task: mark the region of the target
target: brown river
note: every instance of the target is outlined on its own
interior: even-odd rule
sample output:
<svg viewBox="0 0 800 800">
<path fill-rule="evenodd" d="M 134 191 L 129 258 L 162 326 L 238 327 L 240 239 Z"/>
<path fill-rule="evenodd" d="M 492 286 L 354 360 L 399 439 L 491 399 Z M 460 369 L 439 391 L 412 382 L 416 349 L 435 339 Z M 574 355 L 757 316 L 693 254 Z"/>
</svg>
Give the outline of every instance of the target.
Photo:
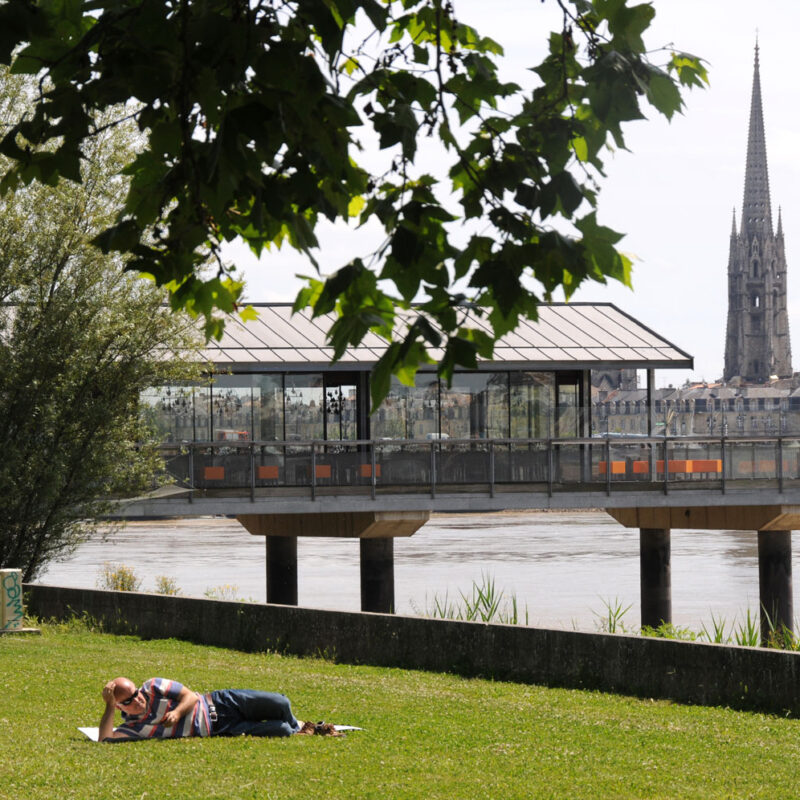
<svg viewBox="0 0 800 800">
<path fill-rule="evenodd" d="M 395 540 L 395 600 L 398 614 L 424 613 L 436 600 L 455 599 L 488 576 L 507 599 L 515 595 L 518 608 L 527 610 L 529 624 L 590 631 L 598 628 L 598 615 L 604 615 L 608 605 L 631 606 L 622 621 L 633 628 L 639 624 L 638 529 L 625 529 L 602 512 L 527 512 L 493 514 L 435 515 L 414 537 Z M 172 578 L 185 596 L 202 596 L 210 589 L 218 594 L 261 602 L 265 601 L 265 545 L 262 537 L 251 536 L 235 520 L 220 518 L 133 522 L 105 538 L 87 542 L 68 560 L 54 564 L 38 579 L 43 584 L 96 587 L 104 564 L 126 564 L 142 579 L 141 591 L 153 591 L 157 575 Z M 730 623 L 758 610 L 757 540 L 754 532 L 672 531 L 672 587 L 674 624 L 698 630 L 704 622 L 711 629 L 711 614 Z M 358 541 L 302 538 L 298 544 L 299 605 L 342 610 L 359 610 Z M 795 540 L 794 573 L 800 569 L 800 553 Z"/>
</svg>

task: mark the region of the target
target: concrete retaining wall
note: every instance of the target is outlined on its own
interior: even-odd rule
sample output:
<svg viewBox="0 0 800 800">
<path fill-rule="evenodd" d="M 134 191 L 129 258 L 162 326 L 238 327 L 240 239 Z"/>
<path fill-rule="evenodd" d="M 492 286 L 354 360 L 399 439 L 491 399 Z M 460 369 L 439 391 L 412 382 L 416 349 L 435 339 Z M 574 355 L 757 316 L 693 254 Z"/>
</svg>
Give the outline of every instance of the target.
<svg viewBox="0 0 800 800">
<path fill-rule="evenodd" d="M 554 686 L 594 689 L 694 703 L 800 714 L 800 653 L 653 639 L 636 636 L 611 635 L 449 621 L 390 615 L 319 610 L 285 606 L 239 603 L 158 595 L 30 585 L 25 585 L 28 611 L 42 618 L 64 618 L 85 613 L 113 630 L 132 632 L 147 638 L 175 637 L 199 643 L 250 651 L 275 651 L 300 655 L 322 655 L 342 662 L 411 668 Z"/>
</svg>

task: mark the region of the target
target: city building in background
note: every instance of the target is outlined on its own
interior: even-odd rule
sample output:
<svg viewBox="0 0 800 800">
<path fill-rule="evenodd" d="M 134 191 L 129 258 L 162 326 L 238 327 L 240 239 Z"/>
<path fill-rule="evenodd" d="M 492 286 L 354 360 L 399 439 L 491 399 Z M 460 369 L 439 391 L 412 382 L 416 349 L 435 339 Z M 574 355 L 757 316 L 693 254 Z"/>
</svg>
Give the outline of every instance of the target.
<svg viewBox="0 0 800 800">
<path fill-rule="evenodd" d="M 800 434 L 800 390 L 795 381 L 787 379 L 760 386 L 746 385 L 731 386 L 721 382 L 689 384 L 680 388 L 668 387 L 653 390 L 651 428 L 656 435 L 683 436 L 775 436 Z M 593 434 L 647 435 L 648 426 L 648 401 L 646 392 L 641 389 L 628 390 L 622 389 L 605 392 L 593 389 Z"/>
</svg>

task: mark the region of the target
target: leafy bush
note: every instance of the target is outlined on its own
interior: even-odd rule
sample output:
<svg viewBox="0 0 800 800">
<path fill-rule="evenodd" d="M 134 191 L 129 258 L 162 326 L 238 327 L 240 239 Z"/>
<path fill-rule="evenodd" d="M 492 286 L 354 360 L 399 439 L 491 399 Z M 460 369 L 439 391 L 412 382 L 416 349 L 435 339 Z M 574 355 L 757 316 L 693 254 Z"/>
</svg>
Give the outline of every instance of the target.
<svg viewBox="0 0 800 800">
<path fill-rule="evenodd" d="M 175 596 L 179 595 L 181 592 L 176 580 L 170 576 L 164 575 L 157 575 L 155 581 L 155 593 L 164 595 Z"/>
<path fill-rule="evenodd" d="M 208 587 L 204 593 L 204 596 L 209 599 L 228 601 L 243 601 L 238 596 L 239 589 L 238 585 L 226 584 L 214 587 Z"/>
<path fill-rule="evenodd" d="M 98 578 L 97 582 L 98 588 L 113 591 L 125 591 L 132 592 L 139 591 L 142 583 L 142 579 L 138 577 L 132 568 L 122 564 L 113 564 L 109 562 L 105 562 L 98 574 Z"/>
</svg>

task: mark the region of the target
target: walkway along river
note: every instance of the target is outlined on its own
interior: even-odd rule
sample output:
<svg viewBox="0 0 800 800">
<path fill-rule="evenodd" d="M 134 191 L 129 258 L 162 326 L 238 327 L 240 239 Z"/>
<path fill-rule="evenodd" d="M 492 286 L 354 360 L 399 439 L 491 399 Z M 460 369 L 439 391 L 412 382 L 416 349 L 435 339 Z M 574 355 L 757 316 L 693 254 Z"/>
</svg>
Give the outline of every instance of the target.
<svg viewBox="0 0 800 800">
<path fill-rule="evenodd" d="M 493 577 L 497 588 L 516 595 L 519 607 L 527 607 L 530 625 L 594 631 L 607 603 L 631 606 L 623 621 L 630 627 L 639 625 L 639 530 L 624 528 L 602 512 L 529 512 L 494 514 L 436 515 L 412 538 L 395 540 L 395 594 L 398 614 L 422 612 L 431 605 L 434 597 L 456 599 L 485 573 Z M 52 565 L 40 578 L 41 583 L 95 588 L 103 563 L 127 564 L 143 579 L 142 591 L 153 591 L 157 575 L 171 576 L 185 595 L 201 596 L 210 588 L 233 586 L 235 596 L 260 602 L 265 600 L 265 539 L 249 535 L 235 520 L 219 518 L 133 522 L 102 540 L 87 541 L 69 560 Z M 741 620 L 748 607 L 758 616 L 757 538 L 754 532 L 672 530 L 672 591 L 674 624 L 699 630 L 703 622 L 711 628 L 711 614 L 732 623 L 735 617 Z M 359 610 L 359 541 L 303 538 L 298 542 L 299 605 L 344 610 Z M 794 574 L 800 569 L 800 549 L 794 544 Z"/>
</svg>

